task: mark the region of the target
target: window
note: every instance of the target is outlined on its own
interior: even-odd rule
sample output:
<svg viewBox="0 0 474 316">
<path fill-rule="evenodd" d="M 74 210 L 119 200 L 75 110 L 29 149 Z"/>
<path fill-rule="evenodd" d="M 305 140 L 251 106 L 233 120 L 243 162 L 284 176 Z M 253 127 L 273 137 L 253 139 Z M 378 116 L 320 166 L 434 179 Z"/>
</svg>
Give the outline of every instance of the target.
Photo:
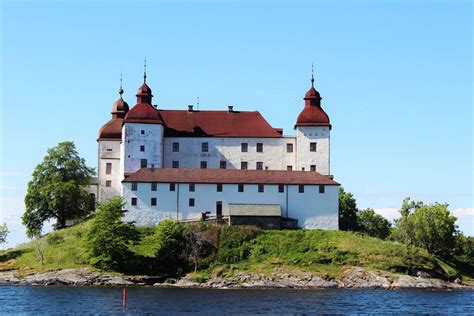
<svg viewBox="0 0 474 316">
<path fill-rule="evenodd" d="M 172 168 L 179 168 L 179 161 L 172 161 Z"/>
<path fill-rule="evenodd" d="M 304 185 L 300 184 L 298 187 L 298 192 L 300 193 L 304 193 Z"/>
<path fill-rule="evenodd" d="M 287 143 L 286 150 L 287 148 L 287 153 L 292 153 L 293 151 L 293 144 L 291 143 Z"/>
<path fill-rule="evenodd" d="M 144 135 L 145 134 L 145 130 L 141 130 L 141 135 Z"/>
<path fill-rule="evenodd" d="M 323 185 L 319 185 L 319 193 L 325 193 L 325 186 Z"/>
<path fill-rule="evenodd" d="M 207 167 L 207 161 L 201 161 L 200 164 L 200 168 L 202 169 L 206 169 Z"/>
<path fill-rule="evenodd" d="M 144 145 L 140 145 L 140 152 L 145 152 L 145 146 Z"/>
<path fill-rule="evenodd" d="M 316 171 L 316 165 L 311 165 L 310 167 L 310 171 L 314 171 L 312 172 Z"/>
<path fill-rule="evenodd" d="M 208 152 L 208 144 L 209 143 L 206 142 L 202 143 L 202 152 Z"/>
<path fill-rule="evenodd" d="M 263 162 L 257 162 L 256 165 L 256 169 L 259 170 L 263 170 Z"/>
<path fill-rule="evenodd" d="M 264 185 L 263 184 L 259 184 L 258 187 L 258 192 L 262 193 L 263 191 L 264 193 Z"/>
<path fill-rule="evenodd" d="M 157 183 L 151 183 L 151 191 L 157 191 Z"/>
<path fill-rule="evenodd" d="M 179 143 L 177 142 L 173 142 L 172 147 L 172 151 L 175 152 L 179 152 Z"/>
<path fill-rule="evenodd" d="M 112 172 L 112 163 L 106 163 L 106 174 L 110 175 Z"/>
<path fill-rule="evenodd" d="M 132 182 L 131 190 L 133 191 L 137 191 L 137 187 L 138 187 L 136 182 Z"/>
<path fill-rule="evenodd" d="M 189 183 L 189 192 L 195 192 L 195 184 L 191 183 L 190 185 Z"/>
<path fill-rule="evenodd" d="M 143 168 L 147 168 L 147 159 L 141 159 L 140 162 L 140 167 Z"/>
<path fill-rule="evenodd" d="M 109 148 L 107 148 L 108 153 L 109 152 L 113 151 L 113 149 Z"/>
<path fill-rule="evenodd" d="M 106 187 L 111 187 L 111 180 L 106 180 Z"/>
<path fill-rule="evenodd" d="M 278 186 L 278 192 L 280 193 L 284 193 L 284 186 L 285 185 L 281 184 L 279 185 Z"/>
<path fill-rule="evenodd" d="M 242 163 L 241 161 L 241 169 L 244 170 L 248 169 L 248 162 L 243 161 Z"/>
<path fill-rule="evenodd" d="M 292 171 L 292 166 L 291 165 L 287 165 L 287 171 Z"/>
<path fill-rule="evenodd" d="M 216 186 L 217 192 L 222 192 L 223 188 L 222 184 L 217 184 L 217 188 Z"/>
<path fill-rule="evenodd" d="M 226 161 L 220 161 L 220 169 L 226 169 Z"/>
<path fill-rule="evenodd" d="M 248 152 L 248 143 L 241 143 L 241 152 Z"/>
<path fill-rule="evenodd" d="M 305 168 L 304 167 L 300 168 L 303 169 L 300 171 L 305 171 Z"/>
<path fill-rule="evenodd" d="M 189 198 L 189 200 L 188 204 L 190 207 L 194 207 L 195 205 L 195 199 L 193 198 Z"/>
<path fill-rule="evenodd" d="M 238 184 L 238 192 L 244 192 L 244 184 Z"/>
<path fill-rule="evenodd" d="M 263 152 L 263 143 L 257 143 L 257 150 L 255 151 L 259 152 Z"/>
<path fill-rule="evenodd" d="M 137 198 L 133 197 L 132 199 L 131 197 L 131 204 L 132 206 L 136 206 L 137 204 Z"/>
<path fill-rule="evenodd" d="M 170 183 L 169 188 L 170 191 L 175 191 L 175 184 L 174 183 Z"/>
<path fill-rule="evenodd" d="M 222 217 L 222 201 L 216 201 L 216 216 L 218 217 Z"/>
<path fill-rule="evenodd" d="M 310 145 L 310 151 L 312 152 L 316 152 L 316 142 L 311 142 Z"/>
<path fill-rule="evenodd" d="M 156 206 L 157 204 L 157 199 L 153 197 L 152 199 L 151 197 L 151 206 Z"/>
</svg>

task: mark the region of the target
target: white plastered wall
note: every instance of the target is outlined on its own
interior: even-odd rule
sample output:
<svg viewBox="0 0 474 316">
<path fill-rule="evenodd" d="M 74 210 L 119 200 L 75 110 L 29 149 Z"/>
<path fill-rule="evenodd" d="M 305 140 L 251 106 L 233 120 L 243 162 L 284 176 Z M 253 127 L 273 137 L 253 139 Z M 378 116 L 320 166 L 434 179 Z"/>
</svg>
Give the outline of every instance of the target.
<svg viewBox="0 0 474 316">
<path fill-rule="evenodd" d="M 163 133 L 164 127 L 160 124 L 127 123 L 126 122 L 122 128 L 123 168 L 123 173 L 132 173 L 140 169 L 140 163 L 141 159 L 147 159 L 147 168 L 161 168 L 163 161 Z M 141 145 L 145 146 L 145 151 L 141 153 L 140 148 Z M 144 134 L 140 133 L 143 129 Z"/>
<path fill-rule="evenodd" d="M 266 166 L 270 170 L 285 170 L 289 164 L 295 168 L 295 154 L 296 150 L 295 137 L 271 138 L 223 138 L 211 137 L 207 138 L 199 137 L 164 137 L 164 168 L 172 168 L 172 161 L 179 161 L 179 168 L 200 168 L 200 161 L 207 161 L 207 168 L 219 168 L 222 160 L 227 161 L 227 169 L 241 169 L 241 162 L 245 160 L 248 164 L 248 169 L 256 169 L 257 162 L 263 162 L 263 170 Z M 248 152 L 241 152 L 241 143 L 248 143 Z M 172 147 L 174 142 L 179 143 L 179 152 L 173 152 Z M 208 142 L 208 152 L 202 152 L 202 142 Z M 287 153 L 287 143 L 293 144 L 293 153 Z M 257 143 L 263 143 L 263 152 L 257 152 Z"/>
<path fill-rule="evenodd" d="M 326 126 L 298 126 L 296 129 L 296 137 L 297 141 L 296 150 L 297 170 L 301 171 L 303 167 L 305 171 L 309 171 L 311 165 L 316 165 L 316 171 L 321 174 L 326 175 L 330 175 L 330 129 Z M 316 142 L 316 152 L 310 152 L 310 142 Z"/>
<path fill-rule="evenodd" d="M 151 191 L 151 183 L 137 183 L 137 191 L 131 191 L 131 183 L 124 181 L 122 190 L 126 205 L 125 221 L 134 221 L 141 226 L 152 226 L 167 218 L 178 219 L 189 219 L 198 218 L 201 212 L 208 212 L 212 215 L 216 215 L 216 201 L 222 201 L 222 215 L 228 215 L 228 204 L 279 204 L 283 215 L 298 219 L 299 226 L 305 228 L 338 229 L 338 186 L 325 186 L 325 193 L 319 193 L 319 185 L 305 185 L 305 193 L 298 193 L 298 185 L 287 185 L 283 193 L 278 192 L 278 185 L 265 185 L 264 193 L 258 192 L 258 185 L 254 184 L 244 185 L 244 192 L 238 192 L 238 184 L 224 184 L 222 192 L 217 192 L 216 184 L 195 184 L 195 192 L 190 192 L 188 183 L 176 184 L 175 191 L 169 191 L 169 183 L 159 183 L 156 191 Z M 137 197 L 137 206 L 131 206 L 131 197 Z M 151 206 L 151 197 L 157 198 L 157 206 Z M 189 198 L 195 198 L 195 207 L 189 206 Z"/>
<path fill-rule="evenodd" d="M 98 199 L 99 203 L 103 203 L 114 196 L 120 195 L 122 176 L 120 160 L 120 152 L 121 148 L 120 144 L 120 140 L 102 140 L 98 142 L 98 154 L 99 158 L 98 165 L 98 182 L 99 186 L 98 191 Z M 108 162 L 112 164 L 111 174 L 106 174 L 106 166 Z M 111 187 L 106 187 L 106 181 L 111 181 Z"/>
</svg>

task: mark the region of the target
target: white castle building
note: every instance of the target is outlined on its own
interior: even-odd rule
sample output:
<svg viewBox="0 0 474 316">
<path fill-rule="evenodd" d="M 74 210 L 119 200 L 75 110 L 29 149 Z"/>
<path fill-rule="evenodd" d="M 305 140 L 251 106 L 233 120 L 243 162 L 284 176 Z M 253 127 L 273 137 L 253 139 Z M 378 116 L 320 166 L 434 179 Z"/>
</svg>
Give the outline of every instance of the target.
<svg viewBox="0 0 474 316">
<path fill-rule="evenodd" d="M 123 90 L 119 89 L 120 97 L 112 106 L 112 118 L 99 130 L 98 145 L 98 200 L 101 204 L 114 196 L 120 195 L 124 198 L 127 211 L 125 220 L 132 220 L 143 226 L 154 225 L 167 218 L 182 220 L 198 219 L 205 212 L 207 217 L 226 218 L 231 223 L 240 223 L 266 221 L 264 226 L 278 228 L 280 218 L 296 219 L 300 228 L 338 229 L 338 183 L 334 181 L 330 171 L 330 136 L 331 126 L 329 118 L 321 106 L 321 97 L 314 87 L 314 77 L 311 86 L 305 96 L 303 110 L 296 120 L 294 136 L 284 136 L 282 129 L 272 127 L 258 111 L 239 111 L 230 106 L 223 111 L 206 111 L 193 109 L 191 105 L 185 110 L 163 110 L 152 104 L 152 91 L 146 83 L 146 73 L 143 84 L 137 92 L 137 104 L 130 109 L 122 98 Z"/>
</svg>

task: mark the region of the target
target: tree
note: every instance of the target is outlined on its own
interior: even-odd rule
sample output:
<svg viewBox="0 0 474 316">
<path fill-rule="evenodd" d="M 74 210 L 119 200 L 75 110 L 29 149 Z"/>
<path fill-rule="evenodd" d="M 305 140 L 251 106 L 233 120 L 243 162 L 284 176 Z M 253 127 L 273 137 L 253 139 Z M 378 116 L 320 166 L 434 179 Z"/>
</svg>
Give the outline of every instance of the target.
<svg viewBox="0 0 474 316">
<path fill-rule="evenodd" d="M 358 229 L 357 224 L 357 213 L 358 209 L 357 208 L 356 201 L 352 194 L 344 191 L 343 187 L 339 187 L 339 229 L 346 231 L 355 231 Z"/>
<path fill-rule="evenodd" d="M 441 203 L 428 204 L 412 201 L 409 197 L 403 201 L 404 202 L 400 211 L 402 217 L 396 221 L 397 230 L 396 234 L 396 238 L 401 241 L 410 244 L 424 248 L 430 253 L 443 257 L 449 256 L 452 252 L 456 242 L 457 231 L 456 218 L 452 215 L 448 209 L 448 204 L 439 204 Z"/>
<path fill-rule="evenodd" d="M 373 237 L 377 237 L 378 238 L 383 239 L 387 238 L 390 234 L 391 223 L 381 215 L 375 213 L 373 209 L 368 208 L 368 209 L 361 210 L 357 212 L 357 225 L 359 231 Z"/>
<path fill-rule="evenodd" d="M 164 220 L 157 226 L 155 235 L 158 244 L 158 248 L 155 255 L 157 264 L 159 265 L 159 269 L 162 273 L 166 273 L 174 275 L 180 275 L 187 267 L 186 253 L 187 251 L 187 236 L 185 230 L 182 225 L 172 220 Z"/>
<path fill-rule="evenodd" d="M 125 212 L 123 209 L 124 203 L 122 197 L 114 197 L 105 204 L 100 205 L 92 222 L 91 228 L 86 235 L 86 243 L 90 263 L 106 270 L 118 270 L 123 269 L 130 260 L 134 257 L 133 252 L 129 250 L 129 246 L 138 243 L 141 237 L 140 233 L 133 223 L 126 223 L 122 222 L 122 218 Z"/>
<path fill-rule="evenodd" d="M 23 223 L 27 229 L 27 235 L 30 237 L 39 236 L 44 222 L 50 219 L 56 219 L 55 229 L 59 229 L 66 228 L 66 220 L 84 217 L 94 210 L 94 200 L 84 188 L 90 184 L 91 177 L 95 174 L 94 169 L 87 167 L 83 158 L 80 158 L 73 142 L 62 142 L 56 147 L 48 149 L 48 155 L 44 157 L 43 162 L 37 165 L 32 176 L 32 180 L 28 183 L 28 187 L 25 202 L 26 210 L 22 218 Z"/>
<path fill-rule="evenodd" d="M 0 244 L 6 242 L 6 239 L 9 232 L 6 223 L 2 225 L 0 225 Z"/>
</svg>

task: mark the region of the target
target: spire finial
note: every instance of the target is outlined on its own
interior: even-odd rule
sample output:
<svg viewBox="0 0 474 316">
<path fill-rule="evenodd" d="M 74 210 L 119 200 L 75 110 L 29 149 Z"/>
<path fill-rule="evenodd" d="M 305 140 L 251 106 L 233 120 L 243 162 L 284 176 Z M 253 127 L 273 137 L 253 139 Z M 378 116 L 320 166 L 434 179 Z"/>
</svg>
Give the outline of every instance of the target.
<svg viewBox="0 0 474 316">
<path fill-rule="evenodd" d="M 200 101 L 199 100 L 199 95 L 197 98 L 197 110 L 199 110 Z"/>
<path fill-rule="evenodd" d="M 312 71 L 311 82 L 313 88 L 314 86 L 314 66 L 312 62 Z"/>
<path fill-rule="evenodd" d="M 145 56 L 144 63 L 144 83 L 146 83 L 146 77 L 147 79 L 146 70 L 146 58 Z"/>
<path fill-rule="evenodd" d="M 122 87 L 122 72 L 120 75 L 120 87 L 118 93 L 119 91 L 120 98 L 122 98 L 122 93 L 123 95 L 124 91 Z"/>
</svg>

